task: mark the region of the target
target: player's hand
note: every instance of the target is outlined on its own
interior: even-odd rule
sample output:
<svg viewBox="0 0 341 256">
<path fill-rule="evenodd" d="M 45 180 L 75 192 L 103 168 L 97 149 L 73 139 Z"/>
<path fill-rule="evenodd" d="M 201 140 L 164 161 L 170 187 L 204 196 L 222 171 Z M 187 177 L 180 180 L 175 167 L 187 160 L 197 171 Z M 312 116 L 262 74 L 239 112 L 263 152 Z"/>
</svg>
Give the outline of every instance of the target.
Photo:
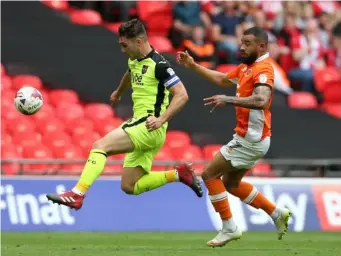
<svg viewBox="0 0 341 256">
<path fill-rule="evenodd" d="M 110 99 L 111 104 L 113 107 L 116 103 L 117 104 L 118 101 L 120 101 L 121 97 L 119 96 L 117 91 L 115 91 L 111 94 Z"/>
<path fill-rule="evenodd" d="M 150 132 L 159 128 L 162 126 L 162 121 L 158 118 L 154 116 L 151 116 L 147 118 L 146 123 L 146 127 L 149 132 Z"/>
<path fill-rule="evenodd" d="M 188 68 L 190 68 L 194 67 L 195 63 L 194 58 L 189 55 L 187 51 L 183 52 L 178 52 L 177 55 L 177 61 L 178 63 L 183 65 Z"/>
<path fill-rule="evenodd" d="M 208 98 L 204 98 L 204 105 L 207 106 L 212 106 L 212 108 L 210 112 L 212 113 L 216 107 L 222 107 L 226 105 L 228 101 L 228 96 L 224 95 L 216 95 Z"/>
</svg>

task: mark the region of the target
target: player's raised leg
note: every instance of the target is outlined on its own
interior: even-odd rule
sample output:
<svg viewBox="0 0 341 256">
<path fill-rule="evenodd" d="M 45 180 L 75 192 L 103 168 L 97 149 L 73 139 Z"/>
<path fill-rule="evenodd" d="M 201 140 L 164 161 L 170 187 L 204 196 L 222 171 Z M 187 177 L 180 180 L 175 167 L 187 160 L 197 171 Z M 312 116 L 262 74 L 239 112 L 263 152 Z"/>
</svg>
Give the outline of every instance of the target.
<svg viewBox="0 0 341 256">
<path fill-rule="evenodd" d="M 138 195 L 155 189 L 165 185 L 169 183 L 177 182 L 181 182 L 191 188 L 195 192 L 198 197 L 202 197 L 203 194 L 201 186 L 199 181 L 196 177 L 194 171 L 190 163 L 182 163 L 181 165 L 175 166 L 173 170 L 163 171 L 146 171 L 142 166 L 130 167 L 125 167 L 123 171 L 121 184 L 121 188 L 125 193 L 134 195 Z"/>
<path fill-rule="evenodd" d="M 134 150 L 134 145 L 129 136 L 125 133 L 123 129 L 117 128 L 109 133 L 99 140 L 94 143 L 91 151 L 90 152 L 89 156 L 79 180 L 75 187 L 71 191 L 67 191 L 63 193 L 59 194 L 48 194 L 47 196 L 48 200 L 51 200 L 52 202 L 65 205 L 75 209 L 79 209 L 82 207 L 84 196 L 90 187 L 94 182 L 101 174 L 104 169 L 108 155 L 112 155 L 117 154 L 130 152 Z"/>
<path fill-rule="evenodd" d="M 223 176 L 223 181 L 226 188 L 228 192 L 237 197 L 242 201 L 247 204 L 248 204 L 257 209 L 261 209 L 265 212 L 272 218 L 277 229 L 278 234 L 278 238 L 280 241 L 286 233 L 288 228 L 288 223 L 291 213 L 288 208 L 282 208 L 276 207 L 276 205 L 267 199 L 262 193 L 257 190 L 257 188 L 250 183 L 245 181 L 241 181 L 237 187 L 233 186 L 236 184 L 231 184 L 231 180 L 235 180 L 235 178 L 231 177 L 234 174 L 227 174 Z"/>
<path fill-rule="evenodd" d="M 208 246 L 215 247 L 223 246 L 230 241 L 240 239 L 242 235 L 242 233 L 236 224 L 233 219 L 228 200 L 227 193 L 225 189 L 224 184 L 220 177 L 225 173 L 230 172 L 236 171 L 231 164 L 229 160 L 228 162 L 219 151 L 212 160 L 208 164 L 203 172 L 202 177 L 207 187 L 209 193 L 209 197 L 214 207 L 215 211 L 219 213 L 222 220 L 223 225 L 222 230 L 219 231 L 216 237 L 206 243 Z"/>
<path fill-rule="evenodd" d="M 121 186 L 122 190 L 127 193 L 137 195 L 157 188 L 172 182 L 181 182 L 190 187 L 200 198 L 203 194 L 199 180 L 197 178 L 191 165 L 187 163 L 183 163 L 175 167 L 171 170 L 165 171 L 152 172 L 151 170 L 153 159 L 164 143 L 166 135 L 166 127 L 162 127 L 151 132 L 148 131 L 144 123 L 139 124 L 123 126 L 125 131 L 131 138 L 135 146 L 134 151 L 127 154 L 123 164 L 124 169 L 122 177 Z"/>
</svg>

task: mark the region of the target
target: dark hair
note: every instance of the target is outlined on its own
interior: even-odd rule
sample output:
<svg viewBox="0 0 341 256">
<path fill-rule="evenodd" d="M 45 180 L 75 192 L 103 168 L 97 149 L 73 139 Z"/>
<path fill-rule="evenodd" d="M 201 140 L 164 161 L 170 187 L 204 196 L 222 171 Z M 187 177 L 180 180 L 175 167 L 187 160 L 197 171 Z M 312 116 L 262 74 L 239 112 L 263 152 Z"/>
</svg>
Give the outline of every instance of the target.
<svg viewBox="0 0 341 256">
<path fill-rule="evenodd" d="M 130 39 L 138 36 L 142 36 L 146 37 L 146 30 L 143 24 L 140 20 L 136 19 L 132 19 L 132 20 L 126 22 L 122 24 L 121 25 L 118 32 L 120 37 L 126 37 Z"/>
<path fill-rule="evenodd" d="M 266 44 L 268 44 L 268 33 L 263 29 L 259 27 L 252 27 L 248 29 L 244 32 L 244 35 L 253 35 L 258 39 L 256 40 L 261 41 L 265 43 Z"/>
</svg>

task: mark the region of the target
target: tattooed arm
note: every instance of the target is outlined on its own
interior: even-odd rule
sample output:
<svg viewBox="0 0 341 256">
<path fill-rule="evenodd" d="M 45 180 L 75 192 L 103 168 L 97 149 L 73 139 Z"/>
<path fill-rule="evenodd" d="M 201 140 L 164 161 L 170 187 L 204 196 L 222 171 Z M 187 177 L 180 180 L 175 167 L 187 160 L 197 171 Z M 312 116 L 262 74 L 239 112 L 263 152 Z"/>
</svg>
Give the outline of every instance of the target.
<svg viewBox="0 0 341 256">
<path fill-rule="evenodd" d="M 215 107 L 219 107 L 227 105 L 233 105 L 246 108 L 253 109 L 265 109 L 268 107 L 270 100 L 272 92 L 272 90 L 270 86 L 266 84 L 257 84 L 255 89 L 254 89 L 254 94 L 248 97 L 238 97 L 222 95 L 218 95 L 214 96 L 204 99 L 206 105 Z"/>
</svg>

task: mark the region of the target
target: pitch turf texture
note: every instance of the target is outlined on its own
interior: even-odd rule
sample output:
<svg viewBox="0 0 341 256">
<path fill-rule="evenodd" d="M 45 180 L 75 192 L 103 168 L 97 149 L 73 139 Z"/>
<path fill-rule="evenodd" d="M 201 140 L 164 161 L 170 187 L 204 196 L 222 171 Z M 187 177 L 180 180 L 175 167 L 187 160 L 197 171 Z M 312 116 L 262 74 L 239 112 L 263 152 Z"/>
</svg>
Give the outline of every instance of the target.
<svg viewBox="0 0 341 256">
<path fill-rule="evenodd" d="M 241 240 L 232 242 L 224 247 L 220 248 L 210 248 L 206 246 L 205 242 L 216 234 L 212 232 L 185 232 L 181 233 L 165 232 L 109 233 L 48 233 L 20 233 L 4 232 L 2 235 L 2 256 L 96 256 L 171 256 L 177 255 L 196 256 L 222 255 L 229 256 L 259 256 L 263 255 L 284 256 L 288 255 L 307 256 L 341 256 L 341 233 L 303 232 L 305 233 L 290 233 L 281 241 L 276 240 L 276 234 L 273 232 L 245 232 Z"/>
</svg>

